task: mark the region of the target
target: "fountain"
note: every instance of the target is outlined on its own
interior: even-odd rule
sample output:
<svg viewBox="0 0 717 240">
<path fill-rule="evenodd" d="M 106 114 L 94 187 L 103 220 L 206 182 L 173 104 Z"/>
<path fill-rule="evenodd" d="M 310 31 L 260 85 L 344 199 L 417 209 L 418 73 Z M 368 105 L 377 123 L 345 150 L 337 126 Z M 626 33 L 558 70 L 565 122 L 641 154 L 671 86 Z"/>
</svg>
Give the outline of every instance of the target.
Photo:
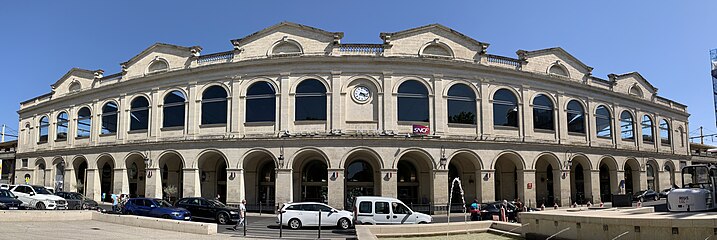
<svg viewBox="0 0 717 240">
<path fill-rule="evenodd" d="M 450 224 L 450 219 L 452 200 L 452 195 L 454 191 L 453 191 L 456 184 L 457 182 L 460 191 L 463 209 L 464 223 L 466 223 L 466 228 L 467 228 L 466 207 L 464 193 L 461 182 L 458 176 L 451 181 L 451 186 L 449 194 L 449 198 L 447 216 L 448 216 L 447 220 L 447 224 Z M 448 236 L 448 233 L 446 233 L 446 236 Z M 468 229 L 466 229 L 467 233 Z"/>
</svg>

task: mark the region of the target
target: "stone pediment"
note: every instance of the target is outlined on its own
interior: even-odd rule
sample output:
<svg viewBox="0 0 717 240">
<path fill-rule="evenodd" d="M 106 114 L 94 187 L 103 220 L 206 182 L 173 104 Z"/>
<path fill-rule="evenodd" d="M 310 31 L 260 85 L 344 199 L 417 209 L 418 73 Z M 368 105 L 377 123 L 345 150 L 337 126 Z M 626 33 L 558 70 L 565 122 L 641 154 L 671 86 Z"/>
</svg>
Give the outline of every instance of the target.
<svg viewBox="0 0 717 240">
<path fill-rule="evenodd" d="M 201 51 L 201 47 L 197 46 L 191 47 L 186 47 L 162 43 L 155 43 L 127 61 L 121 64 L 124 75 L 130 78 L 143 76 L 154 73 L 168 71 L 175 69 L 181 69 L 189 66 L 192 57 L 198 56 Z"/>
<path fill-rule="evenodd" d="M 435 57 L 473 61 L 478 59 L 480 54 L 484 54 L 489 44 L 478 41 L 448 27 L 438 24 L 432 24 L 424 26 L 391 33 L 381 33 L 380 35 L 388 49 L 387 49 L 384 56 L 410 56 Z"/>
<path fill-rule="evenodd" d="M 65 95 L 71 92 L 79 91 L 87 89 L 92 87 L 92 84 L 97 75 L 95 74 L 102 74 L 103 70 L 97 70 L 95 71 L 77 68 L 72 68 L 51 86 L 54 95 Z"/>
<path fill-rule="evenodd" d="M 333 45 L 338 44 L 343 36 L 343 32 L 330 32 L 309 26 L 288 22 L 283 22 L 269 27 L 242 38 L 231 40 L 232 44 L 236 50 L 240 50 L 242 58 L 248 58 L 272 56 L 285 55 L 324 55 L 330 53 Z"/>
<path fill-rule="evenodd" d="M 523 71 L 537 72 L 564 77 L 580 81 L 584 81 L 591 73 L 593 69 L 592 67 L 588 66 L 572 55 L 560 47 L 553 47 L 555 48 L 550 48 L 532 51 L 518 50 L 517 54 L 524 63 L 522 67 Z"/>
<path fill-rule="evenodd" d="M 657 95 L 657 89 L 644 78 L 640 73 L 636 72 L 629 72 L 631 73 L 619 74 L 609 74 L 609 79 L 614 83 L 613 91 L 631 95 L 636 97 L 645 99 L 650 100 Z"/>
</svg>

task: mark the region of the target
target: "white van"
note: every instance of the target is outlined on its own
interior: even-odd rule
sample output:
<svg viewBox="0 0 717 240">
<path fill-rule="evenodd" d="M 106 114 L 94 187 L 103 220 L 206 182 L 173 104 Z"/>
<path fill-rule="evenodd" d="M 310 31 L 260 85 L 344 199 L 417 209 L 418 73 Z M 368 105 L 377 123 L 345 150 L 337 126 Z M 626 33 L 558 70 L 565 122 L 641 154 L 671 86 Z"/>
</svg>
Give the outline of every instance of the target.
<svg viewBox="0 0 717 240">
<path fill-rule="evenodd" d="M 368 196 L 360 196 L 355 198 L 353 210 L 354 214 L 354 224 L 426 224 L 432 222 L 432 217 L 426 214 L 415 212 L 409 208 L 401 201 L 395 198 Z"/>
</svg>

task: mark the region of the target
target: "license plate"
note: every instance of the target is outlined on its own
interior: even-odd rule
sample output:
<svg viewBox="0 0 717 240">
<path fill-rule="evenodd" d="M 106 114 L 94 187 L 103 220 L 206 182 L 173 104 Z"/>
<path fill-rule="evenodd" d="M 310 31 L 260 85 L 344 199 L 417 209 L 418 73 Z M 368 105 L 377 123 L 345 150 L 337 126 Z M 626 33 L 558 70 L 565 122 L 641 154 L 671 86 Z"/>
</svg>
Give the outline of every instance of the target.
<svg viewBox="0 0 717 240">
<path fill-rule="evenodd" d="M 190 217 L 184 217 L 185 220 L 190 220 Z"/>
<path fill-rule="evenodd" d="M 15 207 L 9 207 L 9 210 L 16 210 L 19 208 Z"/>
</svg>

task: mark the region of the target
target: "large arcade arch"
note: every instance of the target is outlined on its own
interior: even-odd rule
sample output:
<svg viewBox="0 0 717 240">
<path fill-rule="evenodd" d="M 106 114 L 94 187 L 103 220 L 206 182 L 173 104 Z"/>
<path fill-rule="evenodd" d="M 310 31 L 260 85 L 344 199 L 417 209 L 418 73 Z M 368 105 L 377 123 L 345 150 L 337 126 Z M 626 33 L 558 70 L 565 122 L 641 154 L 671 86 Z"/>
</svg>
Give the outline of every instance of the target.
<svg viewBox="0 0 717 240">
<path fill-rule="evenodd" d="M 201 189 L 201 197 L 212 199 L 218 198 L 220 202 L 226 202 L 227 186 L 227 172 L 228 160 L 223 153 L 215 150 L 207 150 L 200 154 L 198 158 L 199 177 Z"/>
<path fill-rule="evenodd" d="M 183 172 L 184 166 L 184 162 L 181 155 L 179 153 L 172 151 L 168 151 L 159 155 L 159 164 L 161 179 L 161 186 L 162 198 L 172 201 L 177 199 L 183 196 L 184 180 Z M 177 189 L 176 193 L 172 194 L 171 191 L 166 191 L 173 187 Z"/>
<path fill-rule="evenodd" d="M 495 187 L 495 200 L 507 200 L 511 201 L 517 199 L 521 199 L 521 201 L 529 201 L 530 199 L 525 200 L 525 191 L 523 187 L 525 180 L 522 173 L 524 169 L 524 162 L 522 158 L 518 153 L 512 152 L 503 152 L 494 160 L 495 177 L 494 181 Z"/>
</svg>

